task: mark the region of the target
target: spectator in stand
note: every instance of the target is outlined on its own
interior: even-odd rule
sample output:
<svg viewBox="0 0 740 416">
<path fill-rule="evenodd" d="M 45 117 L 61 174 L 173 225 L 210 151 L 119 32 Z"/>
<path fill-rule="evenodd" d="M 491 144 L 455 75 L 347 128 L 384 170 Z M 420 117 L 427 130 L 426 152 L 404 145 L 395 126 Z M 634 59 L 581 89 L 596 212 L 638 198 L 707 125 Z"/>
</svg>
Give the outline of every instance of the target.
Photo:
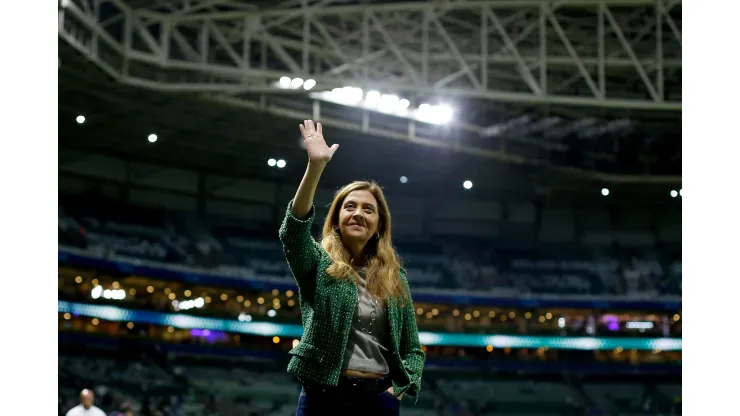
<svg viewBox="0 0 740 416">
<path fill-rule="evenodd" d="M 90 389 L 83 389 L 80 394 L 80 404 L 67 412 L 66 416 L 106 416 L 104 412 L 98 407 L 94 406 L 94 392 Z"/>
<path fill-rule="evenodd" d="M 131 405 L 127 403 L 123 403 L 120 407 L 120 410 L 114 412 L 109 415 L 110 416 L 134 416 L 133 409 Z"/>
</svg>

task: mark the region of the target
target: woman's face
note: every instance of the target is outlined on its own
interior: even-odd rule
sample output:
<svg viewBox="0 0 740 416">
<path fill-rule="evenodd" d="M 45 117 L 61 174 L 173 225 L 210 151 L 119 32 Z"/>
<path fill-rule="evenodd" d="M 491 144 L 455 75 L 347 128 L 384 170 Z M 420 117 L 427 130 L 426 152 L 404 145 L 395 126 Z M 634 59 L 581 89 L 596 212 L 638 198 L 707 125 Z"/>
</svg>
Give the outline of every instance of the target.
<svg viewBox="0 0 740 416">
<path fill-rule="evenodd" d="M 372 193 L 366 190 L 356 190 L 351 192 L 347 195 L 342 203 L 339 213 L 339 227 L 344 245 L 359 245 L 363 247 L 374 235 L 378 231 L 379 219 L 378 204 L 376 199 Z"/>
</svg>

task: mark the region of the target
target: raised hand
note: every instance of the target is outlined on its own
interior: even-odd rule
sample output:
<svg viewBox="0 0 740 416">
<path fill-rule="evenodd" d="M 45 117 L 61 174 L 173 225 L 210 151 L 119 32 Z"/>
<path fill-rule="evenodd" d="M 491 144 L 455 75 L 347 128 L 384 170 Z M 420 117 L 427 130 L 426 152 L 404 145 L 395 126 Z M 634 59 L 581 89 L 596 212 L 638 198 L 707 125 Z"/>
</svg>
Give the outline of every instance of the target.
<svg viewBox="0 0 740 416">
<path fill-rule="evenodd" d="M 304 120 L 303 124 L 299 126 L 306 148 L 310 162 L 326 163 L 332 158 L 339 146 L 338 144 L 333 144 L 330 148 L 327 144 L 323 136 L 321 123 L 317 123 L 315 127 L 312 120 Z"/>
</svg>

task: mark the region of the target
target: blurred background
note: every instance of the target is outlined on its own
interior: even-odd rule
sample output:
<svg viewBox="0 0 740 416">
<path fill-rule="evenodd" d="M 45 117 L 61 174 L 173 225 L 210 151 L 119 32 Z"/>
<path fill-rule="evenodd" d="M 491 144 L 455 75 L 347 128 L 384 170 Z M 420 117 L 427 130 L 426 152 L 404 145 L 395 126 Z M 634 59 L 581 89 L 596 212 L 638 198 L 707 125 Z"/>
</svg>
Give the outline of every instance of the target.
<svg viewBox="0 0 740 416">
<path fill-rule="evenodd" d="M 59 302 L 59 415 L 77 405 L 82 388 L 94 389 L 96 405 L 111 415 L 126 407 L 135 415 L 293 415 L 301 386 L 287 374 L 288 352 L 302 336 L 296 289 L 277 237 L 278 227 L 306 166 L 297 124 L 307 118 L 323 122 L 326 141 L 342 145 L 324 173 L 316 199 L 316 237 L 335 189 L 355 179 L 375 180 L 385 188 L 393 217 L 394 243 L 406 265 L 427 360 L 418 402 L 403 400 L 402 415 L 668 415 L 681 414 L 681 2 L 665 0 L 579 0 L 409 1 L 59 0 Z"/>
</svg>

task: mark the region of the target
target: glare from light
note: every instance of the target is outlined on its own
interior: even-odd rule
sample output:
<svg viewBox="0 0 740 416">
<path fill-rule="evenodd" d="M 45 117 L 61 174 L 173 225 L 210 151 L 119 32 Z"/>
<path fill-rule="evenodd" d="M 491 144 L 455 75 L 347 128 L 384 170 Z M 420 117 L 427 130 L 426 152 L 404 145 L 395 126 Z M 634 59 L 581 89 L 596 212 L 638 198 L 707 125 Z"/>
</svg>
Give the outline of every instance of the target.
<svg viewBox="0 0 740 416">
<path fill-rule="evenodd" d="M 292 347 L 294 348 L 298 345 L 300 341 L 298 339 L 294 339 L 292 343 Z"/>
<path fill-rule="evenodd" d="M 151 143 L 153 143 L 157 141 L 158 139 L 157 135 L 155 134 L 150 134 L 148 137 L 148 141 Z"/>
<path fill-rule="evenodd" d="M 125 298 L 126 294 L 125 290 L 121 289 L 105 289 L 104 291 L 102 286 L 98 285 L 93 288 L 91 292 L 91 296 L 93 299 L 97 299 L 101 297 L 108 299 L 121 300 Z"/>
<path fill-rule="evenodd" d="M 204 298 L 200 297 L 192 300 L 186 300 L 178 303 L 177 306 L 181 310 L 187 310 L 195 308 L 200 308 L 204 307 L 205 303 Z M 177 301 L 173 301 L 173 306 L 174 306 Z"/>
<path fill-rule="evenodd" d="M 601 193 L 604 196 L 608 196 L 610 192 L 609 193 L 609 189 L 605 188 L 602 188 Z"/>
<path fill-rule="evenodd" d="M 679 194 L 682 198 L 682 189 L 679 190 Z"/>
<path fill-rule="evenodd" d="M 126 293 L 125 290 L 119 289 L 115 289 L 111 290 L 107 289 L 103 291 L 103 297 L 106 299 L 122 300 L 126 297 Z"/>
<path fill-rule="evenodd" d="M 452 118 L 453 113 L 452 108 L 447 105 L 439 105 L 436 112 L 438 117 L 439 122 L 444 123 L 448 123 Z"/>
<path fill-rule="evenodd" d="M 86 118 L 82 115 L 80 115 L 76 117 L 76 122 L 79 124 L 83 124 L 86 120 Z"/>
<path fill-rule="evenodd" d="M 103 292 L 103 287 L 101 286 L 97 286 L 93 288 L 91 292 L 91 297 L 94 299 L 96 299 L 100 298 Z"/>
<path fill-rule="evenodd" d="M 671 190 L 670 193 L 671 197 L 675 198 L 676 197 L 678 196 L 678 192 L 675 190 Z"/>
<path fill-rule="evenodd" d="M 272 158 L 270 158 L 267 163 L 268 163 L 268 166 L 273 167 L 277 164 L 277 163 L 276 159 Z"/>
<path fill-rule="evenodd" d="M 474 186 L 473 185 L 472 181 L 469 180 L 465 180 L 463 183 L 463 187 L 466 189 L 470 189 Z"/>
<path fill-rule="evenodd" d="M 238 321 L 243 322 L 251 322 L 252 320 L 252 316 L 248 314 L 244 313 L 240 313 L 238 317 Z"/>
<path fill-rule="evenodd" d="M 316 85 L 316 81 L 313 79 L 307 79 L 303 85 L 303 88 L 306 90 L 310 90 Z"/>
<path fill-rule="evenodd" d="M 445 124 L 452 120 L 453 115 L 453 111 L 451 107 L 447 105 L 431 105 L 427 103 L 422 103 L 419 107 L 416 113 L 417 118 L 422 121 L 435 124 Z"/>
<path fill-rule="evenodd" d="M 276 166 L 279 168 L 284 168 L 286 165 L 286 161 L 282 159 L 281 159 L 277 161 Z"/>
<path fill-rule="evenodd" d="M 392 112 L 396 111 L 397 107 L 398 107 L 399 97 L 395 95 L 387 94 L 383 94 L 380 98 L 378 106 L 379 111 L 386 112 Z"/>
<path fill-rule="evenodd" d="M 341 101 L 349 103 L 356 103 L 362 100 L 364 93 L 362 89 L 357 87 L 353 87 L 347 86 L 339 89 L 339 97 Z"/>
<path fill-rule="evenodd" d="M 399 109 L 403 110 L 407 109 L 410 105 L 410 101 L 406 99 L 401 99 L 398 104 Z"/>
<path fill-rule="evenodd" d="M 274 309 L 270 309 L 267 313 L 268 316 L 270 317 L 274 317 L 276 315 L 276 311 Z"/>
<path fill-rule="evenodd" d="M 304 82 L 305 81 L 301 78 L 295 78 L 291 80 L 290 85 L 291 88 L 296 89 L 302 86 Z"/>
<path fill-rule="evenodd" d="M 564 328 L 565 326 L 565 318 L 561 317 L 558 320 L 558 327 L 560 328 Z"/>
<path fill-rule="evenodd" d="M 284 76 L 280 78 L 279 83 L 280 88 L 286 89 L 290 88 L 291 82 L 291 78 L 286 76 Z"/>
<path fill-rule="evenodd" d="M 378 105 L 381 97 L 381 94 L 377 91 L 369 91 L 366 96 L 365 99 L 365 105 L 368 107 L 374 107 Z"/>
<path fill-rule="evenodd" d="M 408 182 L 408 178 L 405 176 L 401 176 L 400 178 L 400 182 L 404 184 Z"/>
</svg>

